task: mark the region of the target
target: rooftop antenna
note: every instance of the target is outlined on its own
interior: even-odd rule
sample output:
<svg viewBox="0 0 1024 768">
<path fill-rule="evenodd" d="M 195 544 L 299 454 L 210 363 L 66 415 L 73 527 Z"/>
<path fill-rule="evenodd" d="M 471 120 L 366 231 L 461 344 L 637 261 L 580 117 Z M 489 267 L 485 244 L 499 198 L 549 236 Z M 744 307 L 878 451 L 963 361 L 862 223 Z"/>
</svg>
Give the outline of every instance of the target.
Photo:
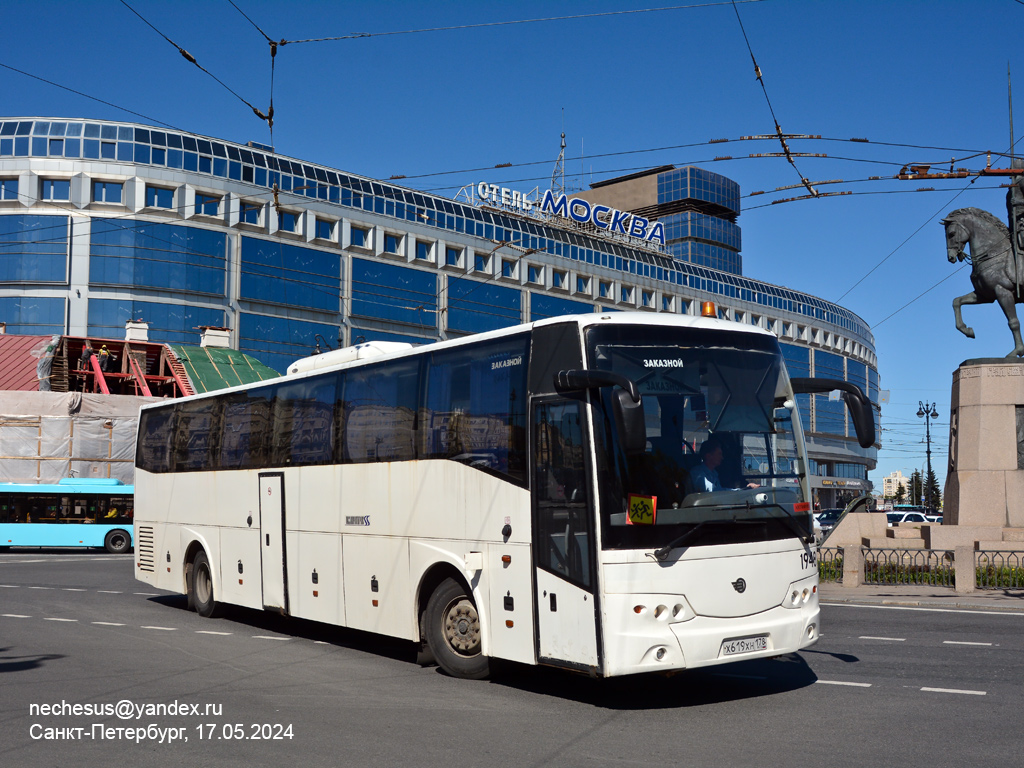
<svg viewBox="0 0 1024 768">
<path fill-rule="evenodd" d="M 560 152 L 556 161 L 551 181 L 551 187 L 554 194 L 559 196 L 565 193 L 565 179 L 564 158 L 566 145 L 564 130 L 561 134 Z"/>
</svg>

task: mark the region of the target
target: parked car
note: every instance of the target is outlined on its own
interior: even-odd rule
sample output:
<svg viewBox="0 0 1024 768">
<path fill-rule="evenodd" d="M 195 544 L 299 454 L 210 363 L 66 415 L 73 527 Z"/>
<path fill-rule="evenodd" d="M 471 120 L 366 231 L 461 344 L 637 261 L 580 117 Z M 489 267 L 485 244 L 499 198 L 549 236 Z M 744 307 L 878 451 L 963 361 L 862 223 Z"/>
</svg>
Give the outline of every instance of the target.
<svg viewBox="0 0 1024 768">
<path fill-rule="evenodd" d="M 824 509 L 815 514 L 815 518 L 823 533 L 827 533 L 833 529 L 844 511 L 840 508 Z"/>
<path fill-rule="evenodd" d="M 896 511 L 887 513 L 888 527 L 901 524 L 920 524 L 929 522 L 923 512 L 909 512 Z"/>
</svg>

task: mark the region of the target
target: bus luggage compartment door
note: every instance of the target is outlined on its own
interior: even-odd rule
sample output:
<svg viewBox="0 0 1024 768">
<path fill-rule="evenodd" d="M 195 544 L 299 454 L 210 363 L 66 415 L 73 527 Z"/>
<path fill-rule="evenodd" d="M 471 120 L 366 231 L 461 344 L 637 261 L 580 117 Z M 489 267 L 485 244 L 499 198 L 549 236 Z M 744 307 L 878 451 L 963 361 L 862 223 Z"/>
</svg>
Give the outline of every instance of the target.
<svg viewBox="0 0 1024 768">
<path fill-rule="evenodd" d="M 263 473 L 259 475 L 260 491 L 260 522 L 262 590 L 264 608 L 276 609 L 288 614 L 288 604 L 286 588 L 287 578 L 287 567 L 285 545 L 285 507 L 283 473 Z"/>
</svg>

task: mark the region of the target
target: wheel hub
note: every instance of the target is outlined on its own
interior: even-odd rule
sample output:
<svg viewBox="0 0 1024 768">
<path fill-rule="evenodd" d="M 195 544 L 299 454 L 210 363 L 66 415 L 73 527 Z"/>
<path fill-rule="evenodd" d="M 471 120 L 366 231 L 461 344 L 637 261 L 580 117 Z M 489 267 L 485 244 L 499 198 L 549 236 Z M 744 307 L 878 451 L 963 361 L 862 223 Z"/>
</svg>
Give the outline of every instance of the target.
<svg viewBox="0 0 1024 768">
<path fill-rule="evenodd" d="M 479 653 L 480 635 L 480 628 L 479 617 L 472 603 L 463 598 L 450 604 L 445 614 L 444 631 L 446 640 L 453 649 L 463 655 L 475 655 Z"/>
</svg>

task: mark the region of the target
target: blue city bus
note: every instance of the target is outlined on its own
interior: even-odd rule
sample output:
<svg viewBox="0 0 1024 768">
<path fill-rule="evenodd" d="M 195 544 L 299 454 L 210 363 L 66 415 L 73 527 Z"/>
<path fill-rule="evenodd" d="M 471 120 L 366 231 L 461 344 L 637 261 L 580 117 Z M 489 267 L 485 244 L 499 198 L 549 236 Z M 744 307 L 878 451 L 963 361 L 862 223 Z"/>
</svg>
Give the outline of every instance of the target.
<svg viewBox="0 0 1024 768">
<path fill-rule="evenodd" d="M 0 550 L 12 547 L 95 547 L 117 554 L 129 552 L 133 544 L 134 486 L 127 485 L 116 479 L 73 479 L 62 479 L 56 484 L 0 484 Z"/>
</svg>

